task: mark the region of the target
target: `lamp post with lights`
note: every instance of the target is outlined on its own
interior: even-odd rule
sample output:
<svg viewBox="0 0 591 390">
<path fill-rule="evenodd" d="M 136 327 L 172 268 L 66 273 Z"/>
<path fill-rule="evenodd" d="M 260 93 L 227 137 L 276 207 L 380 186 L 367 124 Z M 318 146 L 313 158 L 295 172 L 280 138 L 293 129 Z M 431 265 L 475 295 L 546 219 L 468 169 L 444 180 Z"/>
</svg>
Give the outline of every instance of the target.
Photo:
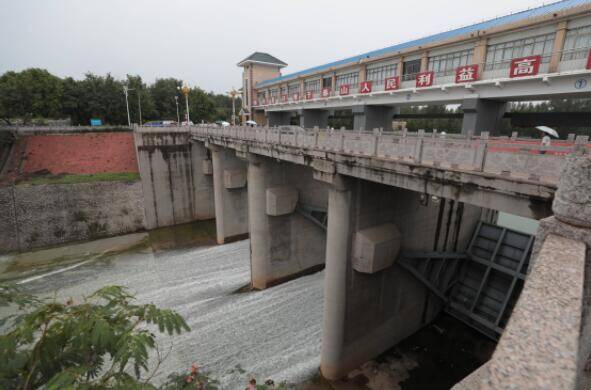
<svg viewBox="0 0 591 390">
<path fill-rule="evenodd" d="M 188 100 L 188 96 L 190 92 L 190 88 L 186 82 L 184 82 L 182 87 L 177 87 L 178 90 L 182 92 L 185 97 L 186 105 L 187 127 L 188 125 L 189 127 L 190 121 L 189 104 Z"/>
</svg>

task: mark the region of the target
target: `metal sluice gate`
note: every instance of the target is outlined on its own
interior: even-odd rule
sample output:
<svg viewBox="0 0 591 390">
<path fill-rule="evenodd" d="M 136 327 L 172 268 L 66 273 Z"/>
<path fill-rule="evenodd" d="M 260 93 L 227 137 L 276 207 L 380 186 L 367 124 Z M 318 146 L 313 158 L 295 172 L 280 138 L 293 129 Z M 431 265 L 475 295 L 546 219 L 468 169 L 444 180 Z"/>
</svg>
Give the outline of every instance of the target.
<svg viewBox="0 0 591 390">
<path fill-rule="evenodd" d="M 533 244 L 534 236 L 480 221 L 466 251 L 458 253 L 444 252 L 404 253 L 398 263 L 428 288 L 432 293 L 443 301 L 446 312 L 493 339 L 499 339 L 522 289 L 526 277 Z"/>
<path fill-rule="evenodd" d="M 499 338 L 505 327 L 523 287 L 527 272 L 534 240 L 534 236 L 480 221 L 465 252 L 403 252 L 397 263 L 419 281 L 444 303 L 444 310 L 448 313 L 487 336 L 495 340 Z M 297 212 L 326 231 L 327 219 L 327 211 L 307 205 L 298 204 Z"/>
</svg>

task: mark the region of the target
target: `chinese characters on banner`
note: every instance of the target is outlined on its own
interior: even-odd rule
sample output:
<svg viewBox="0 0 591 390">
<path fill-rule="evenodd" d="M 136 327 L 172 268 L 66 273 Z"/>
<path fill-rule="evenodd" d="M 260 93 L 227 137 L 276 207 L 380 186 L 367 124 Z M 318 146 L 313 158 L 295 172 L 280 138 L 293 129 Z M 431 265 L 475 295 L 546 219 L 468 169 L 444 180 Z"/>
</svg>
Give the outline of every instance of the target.
<svg viewBox="0 0 591 390">
<path fill-rule="evenodd" d="M 258 106 L 259 104 L 259 103 L 257 99 L 254 99 L 253 102 L 253 106 Z"/>
<path fill-rule="evenodd" d="M 430 71 L 426 72 L 422 72 L 417 74 L 416 79 L 416 87 L 428 87 L 433 85 L 434 77 L 434 73 L 433 71 Z"/>
<path fill-rule="evenodd" d="M 314 95 L 314 92 L 312 91 L 305 91 L 305 98 L 306 100 L 310 100 L 313 99 Z"/>
<path fill-rule="evenodd" d="M 591 49 L 589 52 L 587 63 L 586 69 L 587 69 L 591 70 Z"/>
<path fill-rule="evenodd" d="M 457 68 L 455 82 L 460 83 L 476 81 L 478 80 L 478 75 L 479 65 L 466 65 L 461 67 Z"/>
<path fill-rule="evenodd" d="M 339 88 L 339 93 L 341 96 L 346 95 L 348 95 L 350 92 L 350 86 L 347 84 L 343 85 L 342 84 Z"/>
<path fill-rule="evenodd" d="M 295 101 L 299 101 L 300 99 L 300 95 L 297 91 L 296 93 L 293 93 L 292 96 L 292 100 Z"/>
<path fill-rule="evenodd" d="M 331 92 L 331 88 L 327 87 L 326 87 L 321 90 L 321 96 L 322 98 L 326 98 L 330 96 Z"/>
<path fill-rule="evenodd" d="M 510 69 L 510 78 L 529 76 L 537 75 L 539 71 L 539 67 L 541 62 L 541 56 L 533 56 L 515 59 L 512 61 Z"/>
<path fill-rule="evenodd" d="M 274 96 L 272 97 L 271 98 L 271 104 L 276 104 L 276 97 Z"/>
<path fill-rule="evenodd" d="M 400 84 L 399 82 L 399 78 L 397 75 L 396 77 L 392 77 L 388 78 L 385 79 L 385 89 L 386 91 L 395 90 L 399 89 Z"/>
<path fill-rule="evenodd" d="M 365 81 L 360 83 L 360 88 L 359 92 L 363 94 L 372 92 L 372 81 Z"/>
<path fill-rule="evenodd" d="M 283 96 L 282 94 L 282 101 L 283 103 L 287 103 L 288 101 L 288 95 L 284 94 Z"/>
</svg>

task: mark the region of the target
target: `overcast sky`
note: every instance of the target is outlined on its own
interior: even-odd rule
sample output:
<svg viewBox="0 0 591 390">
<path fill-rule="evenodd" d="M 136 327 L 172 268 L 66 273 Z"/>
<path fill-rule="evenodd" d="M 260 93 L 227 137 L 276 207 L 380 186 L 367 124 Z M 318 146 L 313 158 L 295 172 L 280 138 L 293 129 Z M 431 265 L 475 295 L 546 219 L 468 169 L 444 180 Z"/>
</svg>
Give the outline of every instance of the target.
<svg viewBox="0 0 591 390">
<path fill-rule="evenodd" d="M 205 89 L 221 93 L 233 86 L 240 87 L 241 70 L 235 64 L 254 51 L 267 52 L 290 64 L 283 72 L 288 73 L 342 58 L 544 4 L 543 0 L 433 0 L 411 1 L 378 0 L 65 0 L 0 0 L 0 72 L 37 67 L 45 68 L 56 75 L 80 78 L 88 71 L 101 74 L 109 72 L 120 79 L 128 74 L 139 74 L 148 83 L 159 77 L 178 77 Z"/>
</svg>

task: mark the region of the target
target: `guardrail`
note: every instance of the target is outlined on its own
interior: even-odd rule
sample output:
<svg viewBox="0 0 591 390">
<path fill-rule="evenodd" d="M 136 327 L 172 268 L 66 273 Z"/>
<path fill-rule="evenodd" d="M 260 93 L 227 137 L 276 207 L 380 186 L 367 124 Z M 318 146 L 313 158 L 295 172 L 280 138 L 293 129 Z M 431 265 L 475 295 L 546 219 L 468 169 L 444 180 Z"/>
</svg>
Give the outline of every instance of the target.
<svg viewBox="0 0 591 390">
<path fill-rule="evenodd" d="M 413 164 L 459 170 L 481 172 L 555 184 L 560 176 L 568 155 L 577 154 L 588 154 L 591 148 L 588 136 L 579 136 L 568 141 L 554 141 L 552 146 L 542 146 L 539 141 L 504 137 L 498 138 L 490 138 L 488 133 L 484 133 L 479 137 L 470 137 L 455 135 L 446 135 L 435 132 L 430 133 L 420 130 L 416 133 L 404 132 L 400 133 L 384 132 L 377 129 L 372 132 L 368 131 L 326 130 L 315 129 L 285 130 L 276 128 L 226 127 L 192 127 L 191 131 L 195 136 L 224 138 L 306 149 L 405 162 Z"/>
</svg>

